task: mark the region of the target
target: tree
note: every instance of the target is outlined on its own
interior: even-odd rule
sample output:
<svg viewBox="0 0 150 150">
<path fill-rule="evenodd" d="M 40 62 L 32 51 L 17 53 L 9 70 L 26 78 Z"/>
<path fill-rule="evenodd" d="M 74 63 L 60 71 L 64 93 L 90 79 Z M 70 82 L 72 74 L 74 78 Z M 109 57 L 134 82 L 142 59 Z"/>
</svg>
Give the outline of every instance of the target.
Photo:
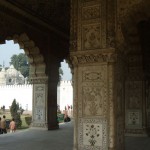
<svg viewBox="0 0 150 150">
<path fill-rule="evenodd" d="M 16 99 L 14 99 L 10 108 L 10 110 L 12 118 L 14 118 L 14 119 L 16 123 L 17 128 L 18 127 L 21 127 L 22 123 L 20 116 L 20 114 L 19 110 L 20 112 L 19 105 L 16 101 Z"/>
<path fill-rule="evenodd" d="M 26 55 L 22 53 L 18 54 L 19 55 L 14 54 L 11 58 L 10 66 L 12 64 L 15 68 L 16 70 L 20 71 L 23 76 L 25 77 L 29 77 L 29 67 L 28 60 Z"/>
</svg>

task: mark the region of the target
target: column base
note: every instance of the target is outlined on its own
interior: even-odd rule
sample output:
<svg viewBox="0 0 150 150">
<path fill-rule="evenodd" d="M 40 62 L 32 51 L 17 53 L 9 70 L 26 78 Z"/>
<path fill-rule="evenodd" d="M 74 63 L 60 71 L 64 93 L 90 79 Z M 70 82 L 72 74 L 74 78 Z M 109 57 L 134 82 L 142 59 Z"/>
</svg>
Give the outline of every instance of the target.
<svg viewBox="0 0 150 150">
<path fill-rule="evenodd" d="M 48 130 L 55 130 L 59 129 L 59 125 L 56 125 L 52 126 L 48 126 Z"/>
</svg>

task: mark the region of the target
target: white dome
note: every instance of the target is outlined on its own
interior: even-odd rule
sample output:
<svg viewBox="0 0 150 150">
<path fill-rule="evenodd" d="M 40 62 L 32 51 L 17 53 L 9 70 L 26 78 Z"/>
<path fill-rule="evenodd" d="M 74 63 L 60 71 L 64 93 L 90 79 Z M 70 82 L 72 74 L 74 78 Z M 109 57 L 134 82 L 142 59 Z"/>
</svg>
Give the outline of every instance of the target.
<svg viewBox="0 0 150 150">
<path fill-rule="evenodd" d="M 24 76 L 20 73 L 22 72 L 16 70 L 12 64 L 5 72 L 5 70 L 3 67 L 2 70 L 0 73 L 0 85 L 11 85 L 22 84 L 26 83 L 25 82 Z"/>
<path fill-rule="evenodd" d="M 18 71 L 15 69 L 13 65 L 12 64 L 9 68 L 9 70 L 8 68 L 6 72 L 7 76 L 15 76 L 15 78 L 18 74 Z"/>
</svg>

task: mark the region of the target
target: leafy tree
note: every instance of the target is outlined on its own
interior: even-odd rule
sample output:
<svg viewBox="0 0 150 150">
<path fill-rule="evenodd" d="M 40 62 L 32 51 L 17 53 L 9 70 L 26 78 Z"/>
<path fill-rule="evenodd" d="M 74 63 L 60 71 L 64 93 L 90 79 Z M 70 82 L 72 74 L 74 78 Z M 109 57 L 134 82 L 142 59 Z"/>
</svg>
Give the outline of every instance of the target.
<svg viewBox="0 0 150 150">
<path fill-rule="evenodd" d="M 29 75 L 29 67 L 28 60 L 26 55 L 22 53 L 18 54 L 19 55 L 14 54 L 11 58 L 10 66 L 12 64 L 15 68 L 16 69 L 21 72 L 21 73 L 24 77 L 28 77 Z"/>
<path fill-rule="evenodd" d="M 10 110 L 12 118 L 14 118 L 16 122 L 16 126 L 19 127 L 21 127 L 22 123 L 20 116 L 20 113 L 17 111 L 20 111 L 19 106 L 19 105 L 16 101 L 16 99 L 14 99 L 10 108 Z"/>
</svg>

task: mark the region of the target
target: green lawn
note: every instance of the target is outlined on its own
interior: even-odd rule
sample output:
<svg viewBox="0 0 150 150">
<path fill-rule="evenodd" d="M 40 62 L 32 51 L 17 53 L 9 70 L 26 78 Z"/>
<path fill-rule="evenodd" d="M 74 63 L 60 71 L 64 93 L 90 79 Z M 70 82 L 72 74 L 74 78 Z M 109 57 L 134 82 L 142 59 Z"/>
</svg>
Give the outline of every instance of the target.
<svg viewBox="0 0 150 150">
<path fill-rule="evenodd" d="M 29 117 L 32 115 L 27 114 L 23 114 L 22 116 L 21 114 L 22 126 L 16 130 L 25 129 L 29 128 L 28 124 L 26 124 L 25 117 Z M 12 118 L 10 112 L 5 112 L 4 114 L 1 110 L 0 112 L 0 117 L 2 118 L 3 115 L 7 116 L 6 117 L 6 121 L 7 119 L 11 120 Z M 60 123 L 64 122 L 64 114 L 57 114 L 58 118 L 58 122 Z"/>
<path fill-rule="evenodd" d="M 20 128 L 17 129 L 25 129 L 30 127 L 26 124 L 25 117 L 28 116 L 32 116 L 30 115 L 23 115 L 25 114 L 21 115 L 22 125 Z M 6 120 L 9 119 L 11 120 L 12 119 L 11 114 L 7 112 L 7 113 L 2 114 L 4 113 L 0 113 L 0 115 L 1 119 L 4 114 L 6 116 Z"/>
</svg>

